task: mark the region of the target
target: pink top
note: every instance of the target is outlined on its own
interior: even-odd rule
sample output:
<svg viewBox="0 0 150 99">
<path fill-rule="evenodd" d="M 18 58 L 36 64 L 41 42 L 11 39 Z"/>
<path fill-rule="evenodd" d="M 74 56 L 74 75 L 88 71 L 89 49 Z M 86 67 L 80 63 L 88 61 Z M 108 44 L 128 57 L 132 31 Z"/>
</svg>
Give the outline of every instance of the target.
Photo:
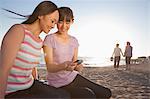
<svg viewBox="0 0 150 99">
<path fill-rule="evenodd" d="M 51 35 L 47 35 L 44 41 L 44 45 L 49 47 L 52 48 L 53 48 L 53 55 L 54 63 L 57 64 L 64 63 L 62 62 L 68 61 L 72 61 L 74 54 L 75 47 L 76 49 L 79 45 L 78 42 L 76 38 L 72 36 L 70 36 L 70 40 L 68 44 L 63 44 L 56 40 L 58 39 L 56 38 L 55 34 L 49 34 Z M 59 87 L 67 85 L 73 81 L 78 73 L 77 71 L 67 71 L 63 70 L 55 73 L 48 73 L 48 76 L 47 77 L 49 85 L 56 87 Z"/>
</svg>

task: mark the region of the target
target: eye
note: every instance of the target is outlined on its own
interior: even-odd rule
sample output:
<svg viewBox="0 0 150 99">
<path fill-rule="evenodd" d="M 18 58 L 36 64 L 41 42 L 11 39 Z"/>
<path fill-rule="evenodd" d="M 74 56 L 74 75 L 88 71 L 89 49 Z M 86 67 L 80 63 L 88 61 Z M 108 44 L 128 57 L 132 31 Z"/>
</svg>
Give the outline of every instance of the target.
<svg viewBox="0 0 150 99">
<path fill-rule="evenodd" d="M 51 20 L 52 23 L 55 23 L 53 22 L 55 21 Z"/>
<path fill-rule="evenodd" d="M 52 19 L 50 19 L 50 20 L 52 24 L 55 23 L 56 23 L 56 21 Z"/>
<path fill-rule="evenodd" d="M 70 24 L 70 22 L 66 22 L 66 24 Z"/>
</svg>

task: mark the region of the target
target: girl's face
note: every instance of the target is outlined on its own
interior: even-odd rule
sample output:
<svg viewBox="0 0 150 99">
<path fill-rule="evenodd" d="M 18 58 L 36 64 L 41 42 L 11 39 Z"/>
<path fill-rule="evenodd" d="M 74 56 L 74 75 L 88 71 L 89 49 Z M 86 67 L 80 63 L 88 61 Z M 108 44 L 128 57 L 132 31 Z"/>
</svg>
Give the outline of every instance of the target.
<svg viewBox="0 0 150 99">
<path fill-rule="evenodd" d="M 49 33 L 52 28 L 54 28 L 55 24 L 57 23 L 59 18 L 59 14 L 58 10 L 54 11 L 53 13 L 43 16 L 39 16 L 39 21 L 40 19 L 39 23 L 40 23 L 41 30 L 47 34 Z"/>
<path fill-rule="evenodd" d="M 63 21 L 59 21 L 57 24 L 58 31 L 61 33 L 67 33 L 70 28 L 70 27 L 73 22 L 71 18 L 70 21 L 66 21 L 65 18 Z"/>
</svg>

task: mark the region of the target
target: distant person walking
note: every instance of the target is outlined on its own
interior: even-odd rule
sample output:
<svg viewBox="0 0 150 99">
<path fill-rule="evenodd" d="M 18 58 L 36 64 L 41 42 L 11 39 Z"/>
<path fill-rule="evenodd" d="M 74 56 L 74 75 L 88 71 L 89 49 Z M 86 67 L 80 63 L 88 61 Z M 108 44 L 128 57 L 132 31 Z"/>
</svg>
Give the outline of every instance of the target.
<svg viewBox="0 0 150 99">
<path fill-rule="evenodd" d="M 123 57 L 123 54 L 121 48 L 119 48 L 119 44 L 116 44 L 116 47 L 114 49 L 114 53 L 113 51 L 112 58 L 114 55 L 114 68 L 117 68 L 115 69 L 119 68 L 119 66 L 121 55 L 121 53 Z"/>
<path fill-rule="evenodd" d="M 126 66 L 126 70 L 131 68 L 129 67 L 132 55 L 132 52 L 133 48 L 130 44 L 130 42 L 125 43 L 127 44 L 125 48 L 124 57 L 125 55 Z"/>
</svg>

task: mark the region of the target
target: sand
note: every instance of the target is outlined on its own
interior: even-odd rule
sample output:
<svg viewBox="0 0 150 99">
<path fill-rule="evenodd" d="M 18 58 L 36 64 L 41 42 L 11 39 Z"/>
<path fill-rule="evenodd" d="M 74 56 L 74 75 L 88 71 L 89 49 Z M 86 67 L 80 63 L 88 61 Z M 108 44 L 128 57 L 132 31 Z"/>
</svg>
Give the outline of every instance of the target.
<svg viewBox="0 0 150 99">
<path fill-rule="evenodd" d="M 81 73 L 81 75 L 82 75 L 87 78 L 98 84 L 102 85 L 111 89 L 112 93 L 112 95 L 111 99 L 150 99 L 150 64 L 148 63 L 144 63 L 146 64 L 131 65 L 131 66 L 130 70 L 124 70 L 125 68 L 125 66 L 120 66 L 119 70 L 116 70 L 112 67 L 114 66 L 100 67 L 85 67 Z M 45 79 L 46 74 L 46 70 L 44 69 L 39 69 L 38 72 L 39 70 L 40 79 Z"/>
</svg>

